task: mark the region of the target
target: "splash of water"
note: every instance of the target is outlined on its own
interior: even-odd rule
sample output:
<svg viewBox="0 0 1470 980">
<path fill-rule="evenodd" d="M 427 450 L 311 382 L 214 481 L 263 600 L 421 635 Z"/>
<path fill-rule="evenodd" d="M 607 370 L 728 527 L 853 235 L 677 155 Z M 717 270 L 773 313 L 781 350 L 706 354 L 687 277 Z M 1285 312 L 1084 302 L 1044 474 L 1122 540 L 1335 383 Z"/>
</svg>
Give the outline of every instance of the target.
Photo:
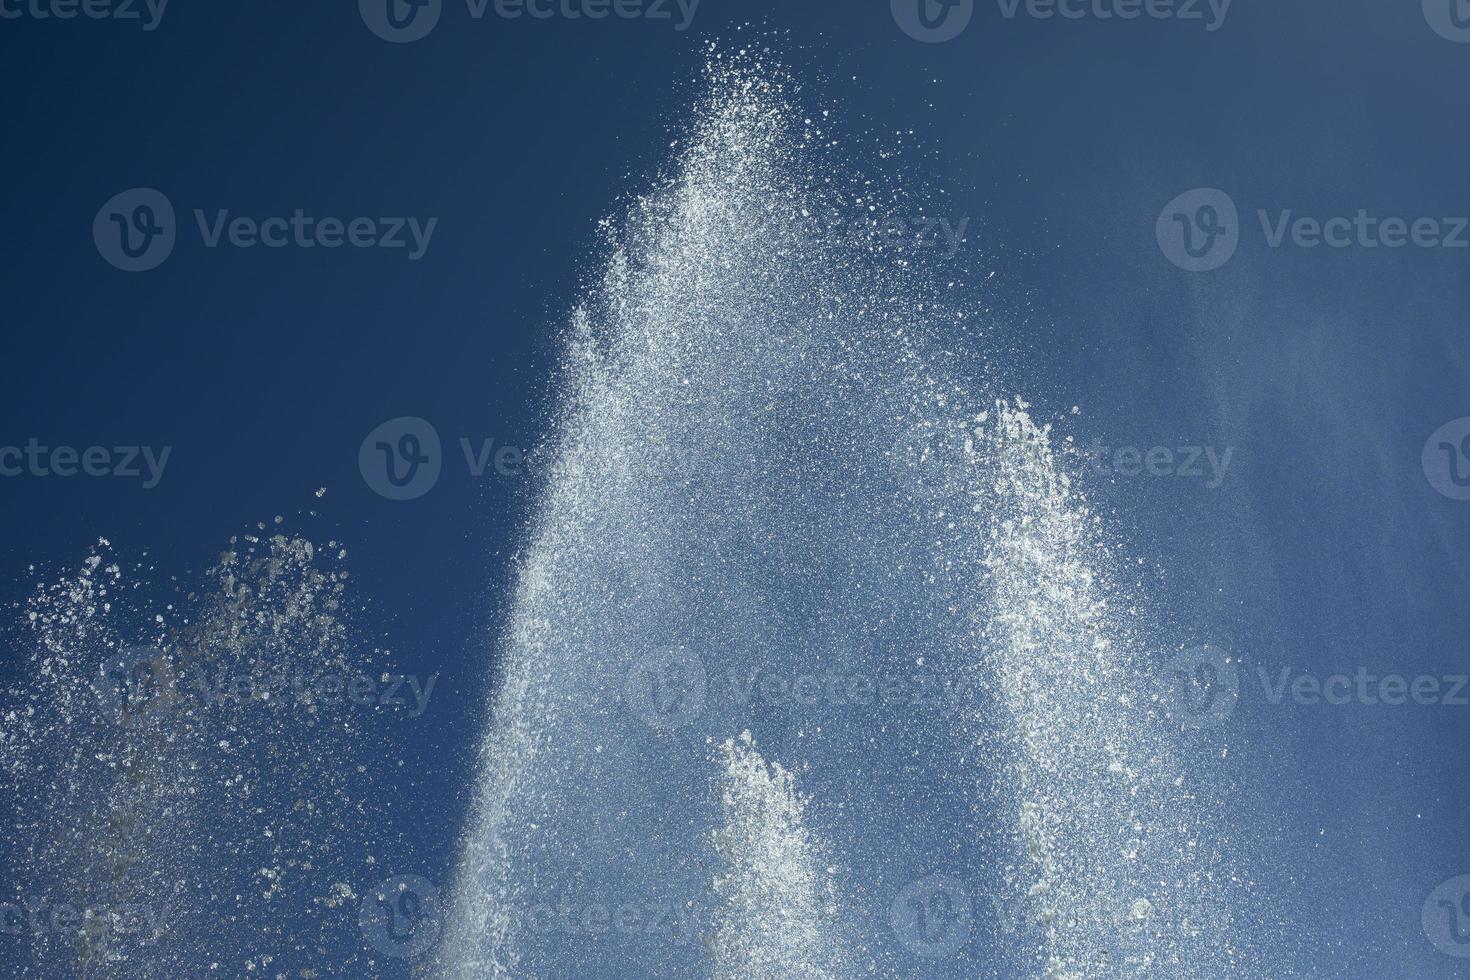
<svg viewBox="0 0 1470 980">
<path fill-rule="evenodd" d="M 724 822 L 712 834 L 721 870 L 713 880 L 713 891 L 719 902 L 711 942 L 715 977 L 721 980 L 831 980 L 844 975 L 840 951 L 833 949 L 826 923 L 836 918 L 826 869 L 820 866 L 818 850 L 803 822 L 805 803 L 797 790 L 795 774 L 762 758 L 748 731 L 738 739 L 728 739 L 720 746 L 721 772 L 719 787 Z"/>
<path fill-rule="evenodd" d="M 1115 564 L 1095 516 L 1057 458 L 1048 428 L 1037 426 L 1020 402 L 998 405 L 975 435 L 987 482 L 982 498 L 989 528 L 979 557 L 988 575 L 983 633 L 993 654 L 984 662 L 1012 727 L 1003 794 L 1017 817 L 1017 843 L 1029 860 L 1012 868 L 1006 887 L 1026 894 L 1027 906 L 1044 938 L 1043 971 L 1048 980 L 1074 980 L 1095 975 L 1196 977 L 1249 974 L 1242 951 L 1230 942 L 1232 906 L 1247 896 L 1223 866 L 1201 780 L 1190 779 L 1180 764 L 1161 691 L 1149 680 L 1142 625 L 1113 574 Z"/>
<path fill-rule="evenodd" d="M 1206 800 L 1170 757 L 1168 727 L 1149 683 L 1142 617 L 1126 610 L 1097 519 L 1067 476 L 1065 454 L 1019 399 L 997 399 L 970 295 L 930 273 L 912 243 L 813 237 L 806 219 L 835 209 L 873 223 L 914 204 L 901 188 L 848 174 L 825 124 L 797 107 L 795 85 L 762 54 L 711 54 L 705 95 L 669 175 L 607 227 L 609 260 L 570 323 L 564 404 L 540 513 L 522 559 L 477 793 L 438 967 L 446 977 L 753 976 L 985 976 L 1251 976 L 1228 930 L 1233 886 L 1211 847 Z M 802 795 L 755 751 L 742 732 L 805 774 Z M 711 929 L 647 928 L 657 907 L 697 921 L 710 908 Z M 640 927 L 608 926 L 608 909 L 641 912 Z M 1019 925 L 987 908 L 1024 908 Z"/>
<path fill-rule="evenodd" d="M 6 939 L 18 945 L 17 968 L 22 976 L 167 977 L 317 971 L 320 976 L 371 968 L 361 942 L 353 909 L 343 907 L 355 884 L 384 877 L 367 866 L 380 843 L 370 815 L 374 801 L 364 765 L 346 765 L 371 728 L 362 711 L 320 684 L 321 679 L 361 677 L 372 667 L 350 640 L 343 553 L 334 543 L 324 554 L 302 537 L 279 533 L 233 539 L 198 591 L 158 593 L 150 567 L 128 567 L 103 540 L 77 572 L 38 586 L 26 606 L 31 657 L 24 683 L 8 693 L 0 734 L 0 766 L 12 834 L 7 846 Z"/>
</svg>

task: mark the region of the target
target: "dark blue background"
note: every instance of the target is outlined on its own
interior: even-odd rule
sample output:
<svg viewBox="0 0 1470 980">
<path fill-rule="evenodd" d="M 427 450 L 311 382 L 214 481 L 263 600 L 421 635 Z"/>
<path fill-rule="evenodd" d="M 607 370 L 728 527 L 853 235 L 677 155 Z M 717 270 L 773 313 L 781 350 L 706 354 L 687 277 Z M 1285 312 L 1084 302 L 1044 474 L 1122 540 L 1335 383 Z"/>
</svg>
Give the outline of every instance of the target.
<svg viewBox="0 0 1470 980">
<path fill-rule="evenodd" d="M 1214 492 L 1186 480 L 1116 479 L 1102 505 L 1149 570 L 1154 602 L 1185 642 L 1213 642 L 1270 669 L 1442 673 L 1467 669 L 1467 505 L 1436 495 L 1419 470 L 1427 434 L 1470 410 L 1466 251 L 1267 250 L 1254 209 L 1444 216 L 1470 212 L 1465 113 L 1470 51 L 1429 31 L 1416 0 L 1237 0 L 1222 31 L 1180 22 L 1006 21 L 987 3 L 959 39 L 925 46 L 898 31 L 886 1 L 704 0 L 688 33 L 665 22 L 470 19 L 453 0 L 429 39 L 391 46 L 368 32 L 352 2 L 216 4 L 174 0 L 157 32 L 118 22 L 0 20 L 0 77 L 4 86 L 1 444 L 174 446 L 163 484 L 87 479 L 1 479 L 0 598 L 17 601 L 32 585 L 27 565 L 74 566 L 99 535 L 171 572 L 207 567 L 232 535 L 279 514 L 309 537 L 345 541 L 357 593 L 373 604 L 365 632 L 388 643 L 405 671 L 443 674 L 427 717 L 406 727 L 419 788 L 401 819 L 422 843 L 416 870 L 446 881 L 483 719 L 495 627 L 506 613 L 507 559 L 526 539 L 533 478 L 469 479 L 455 443 L 461 435 L 528 447 L 547 431 L 557 331 L 596 250 L 595 222 L 663 165 L 709 38 L 773 45 L 849 133 L 916 131 L 948 196 L 938 213 L 970 217 L 970 245 L 997 274 L 986 287 L 1000 338 L 1020 352 L 1014 386 L 1055 414 L 1082 405 L 1076 435 L 1114 445 L 1236 446 L 1233 478 Z M 1325 976 L 1453 976 L 1419 932 L 1420 903 L 1437 882 L 1470 870 L 1464 752 L 1470 708 L 1267 707 L 1246 701 L 1228 762 L 1258 820 L 1276 830 L 1287 929 Z M 196 207 L 249 215 L 414 215 L 441 219 L 427 257 L 409 263 L 402 252 L 202 249 L 189 212 Z M 1154 243 L 1154 221 L 1166 201 L 1197 185 L 1226 188 L 1240 206 L 1246 235 L 1236 259 L 1216 274 L 1190 275 L 1168 264 Z M 445 476 L 426 498 L 396 504 L 372 494 L 357 471 L 357 447 L 374 425 L 401 414 L 429 418 L 446 441 Z M 92 217 L 110 196 L 137 185 L 162 189 L 180 211 L 180 246 L 159 270 L 130 276 L 105 264 L 91 242 Z"/>
</svg>

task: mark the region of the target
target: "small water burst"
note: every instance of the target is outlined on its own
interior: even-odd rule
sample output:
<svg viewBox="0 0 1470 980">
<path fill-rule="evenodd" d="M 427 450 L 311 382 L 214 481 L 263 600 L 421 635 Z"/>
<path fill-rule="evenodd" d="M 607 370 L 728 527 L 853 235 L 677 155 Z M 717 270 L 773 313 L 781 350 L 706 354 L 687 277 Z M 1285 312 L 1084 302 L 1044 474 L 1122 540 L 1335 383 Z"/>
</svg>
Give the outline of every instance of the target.
<svg viewBox="0 0 1470 980">
<path fill-rule="evenodd" d="M 25 616 L 32 655 L 25 683 L 7 693 L 0 757 L 12 837 L 5 854 L 13 906 L 30 912 L 19 976 L 166 977 L 205 975 L 215 964 L 235 972 L 275 968 L 353 969 L 361 956 L 325 953 L 328 937 L 356 931 L 351 916 L 331 914 L 333 882 L 361 878 L 361 852 L 377 838 L 370 812 L 375 795 L 361 770 L 341 764 L 373 727 L 335 682 L 370 676 L 374 664 L 353 645 L 344 572 L 301 536 L 277 534 L 236 538 L 192 591 L 159 589 L 156 569 L 129 566 L 102 541 L 77 571 L 36 587 Z"/>
<path fill-rule="evenodd" d="M 822 862 L 820 849 L 804 820 L 806 804 L 798 793 L 795 774 L 777 763 L 768 763 L 758 751 L 748 730 L 737 739 L 726 739 L 719 747 L 721 771 L 717 782 L 724 822 L 713 833 L 714 849 L 721 863 L 712 888 L 719 903 L 711 942 L 715 976 L 721 980 L 829 980 L 846 975 L 830 927 L 837 917 L 834 884 Z"/>
</svg>

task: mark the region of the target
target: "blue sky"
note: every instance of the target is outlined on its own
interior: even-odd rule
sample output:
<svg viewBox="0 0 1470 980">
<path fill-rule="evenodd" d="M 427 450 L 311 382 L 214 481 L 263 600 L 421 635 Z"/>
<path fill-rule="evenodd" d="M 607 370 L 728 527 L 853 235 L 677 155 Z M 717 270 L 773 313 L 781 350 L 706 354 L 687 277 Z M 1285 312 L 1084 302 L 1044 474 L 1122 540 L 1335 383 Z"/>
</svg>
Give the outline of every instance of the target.
<svg viewBox="0 0 1470 980">
<path fill-rule="evenodd" d="M 0 23 L 0 76 L 9 92 L 1 248 L 7 382 L 0 390 L 0 446 L 88 447 L 148 447 L 158 478 L 41 476 L 34 466 L 1 479 L 0 594 L 8 608 L 33 588 L 32 566 L 74 567 L 98 537 L 172 575 L 208 567 L 233 535 L 279 514 L 314 539 L 345 542 L 366 627 L 408 672 L 441 677 L 429 710 L 398 733 L 415 776 L 397 818 L 415 839 L 414 870 L 444 881 L 465 810 L 512 557 L 526 542 L 536 479 L 513 461 L 548 434 L 557 332 L 596 253 L 596 224 L 664 167 L 709 39 L 773 47 L 863 156 L 867 133 L 924 147 L 904 161 L 933 192 L 929 210 L 966 229 L 962 269 L 992 314 L 995 347 L 1016 387 L 1056 415 L 1080 405 L 1075 436 L 1109 450 L 1103 509 L 1147 571 L 1151 597 L 1185 646 L 1214 644 L 1238 658 L 1242 687 L 1230 760 L 1219 763 L 1280 855 L 1281 913 L 1325 976 L 1454 976 L 1459 965 L 1424 936 L 1420 909 L 1438 884 L 1470 870 L 1463 752 L 1470 705 L 1270 703 L 1259 675 L 1452 677 L 1470 671 L 1469 506 L 1424 458 L 1430 434 L 1470 414 L 1465 87 L 1470 51 L 1437 3 L 1313 0 L 1165 6 L 1172 17 L 1101 18 L 1127 2 L 1063 5 L 1081 17 L 1035 16 L 1052 8 L 979 2 L 956 37 L 930 44 L 910 36 L 888 3 L 705 0 L 658 17 L 506 17 L 448 0 L 426 37 L 395 45 L 374 34 L 353 4 L 139 5 L 140 19 L 56 19 L 9 0 Z M 441 440 L 442 474 L 421 498 L 389 501 L 363 480 L 358 455 L 369 432 L 402 415 L 429 419 Z M 157 188 L 175 211 L 176 242 L 156 269 L 126 273 L 108 262 L 92 234 L 109 201 L 135 188 Z M 1199 187 L 1219 190 L 1236 211 L 1235 253 L 1210 272 L 1181 269 L 1155 235 L 1167 205 Z M 1375 233 L 1317 244 L 1311 227 L 1363 212 Z M 240 245 L 293 228 L 283 248 Z M 1203 233 L 1197 198 L 1178 210 Z M 21 650 L 8 650 L 5 677 L 21 672 Z M 110 211 L 133 221 L 136 198 Z"/>
</svg>

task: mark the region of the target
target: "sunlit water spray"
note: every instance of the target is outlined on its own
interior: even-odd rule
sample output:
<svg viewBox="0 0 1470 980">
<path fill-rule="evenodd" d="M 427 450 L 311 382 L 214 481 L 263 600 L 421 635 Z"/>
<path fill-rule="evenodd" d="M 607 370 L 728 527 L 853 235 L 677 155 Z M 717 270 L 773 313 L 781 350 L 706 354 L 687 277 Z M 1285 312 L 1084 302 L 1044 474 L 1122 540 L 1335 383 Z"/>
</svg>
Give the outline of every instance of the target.
<svg viewBox="0 0 1470 980">
<path fill-rule="evenodd" d="M 711 55 L 707 93 L 666 177 L 609 225 L 606 269 L 570 320 L 562 411 L 539 515 L 523 555 L 451 913 L 436 968 L 450 978 L 871 976 L 1206 977 L 1259 975 L 1233 937 L 1230 915 L 1247 890 L 1218 857 L 1217 801 L 1171 758 L 1174 729 L 1151 675 L 1143 616 L 1120 582 L 1099 521 L 1068 477 L 1068 445 L 998 388 L 972 292 L 929 274 L 917 243 L 880 234 L 888 216 L 916 206 L 901 190 L 847 173 L 823 115 L 801 111 L 793 82 L 759 54 Z M 835 212 L 876 232 L 871 239 L 812 235 L 812 222 Z"/>
<path fill-rule="evenodd" d="M 401 841 L 384 840 L 386 741 L 373 738 L 372 717 L 291 678 L 374 678 L 382 658 L 353 639 L 342 550 L 271 529 L 234 541 L 199 585 L 160 596 L 156 569 L 125 566 L 104 542 L 77 572 L 39 586 L 24 608 L 28 670 L 0 713 L 0 771 L 7 792 L 7 906 L 66 905 L 76 915 L 23 925 L 21 976 L 391 976 L 416 956 L 419 972 L 455 978 L 579 978 L 1140 977 L 1266 976 L 1237 919 L 1252 897 L 1247 874 L 1229 864 L 1223 798 L 1186 761 L 1155 674 L 1145 605 L 1072 471 L 1070 443 L 1000 386 L 1001 365 L 974 292 L 935 275 L 927 243 L 890 234 L 893 215 L 921 227 L 913 193 L 851 172 L 824 113 L 802 111 L 793 81 L 757 54 L 711 55 L 706 91 L 666 176 L 608 225 L 605 267 L 568 324 L 562 406 L 538 515 L 522 555 L 447 923 L 401 935 L 375 912 L 402 906 Z M 838 215 L 840 236 L 817 231 Z"/>
<path fill-rule="evenodd" d="M 719 863 L 713 886 L 717 902 L 710 941 L 715 975 L 722 980 L 827 980 L 846 975 L 843 953 L 826 924 L 837 919 L 828 870 L 821 865 L 821 849 L 804 823 L 805 802 L 799 794 L 795 774 L 762 758 L 748 731 L 738 739 L 727 739 L 720 747 L 722 770 L 718 784 L 723 820 L 712 836 Z"/>
<path fill-rule="evenodd" d="M 378 656 L 355 643 L 340 545 L 318 548 L 302 537 L 265 528 L 234 540 L 200 582 L 187 587 L 149 565 L 124 562 L 104 540 L 74 573 L 40 583 L 20 611 L 25 627 L 18 641 L 30 652 L 24 676 L 0 709 L 0 765 L 7 828 L 3 920 L 8 963 L 18 976 L 104 978 L 375 975 L 385 958 L 362 936 L 359 895 L 392 872 L 376 863 L 399 852 L 386 845 L 382 810 L 391 797 L 373 777 L 394 765 L 371 711 L 347 698 L 346 684 L 379 676 Z"/>
</svg>

